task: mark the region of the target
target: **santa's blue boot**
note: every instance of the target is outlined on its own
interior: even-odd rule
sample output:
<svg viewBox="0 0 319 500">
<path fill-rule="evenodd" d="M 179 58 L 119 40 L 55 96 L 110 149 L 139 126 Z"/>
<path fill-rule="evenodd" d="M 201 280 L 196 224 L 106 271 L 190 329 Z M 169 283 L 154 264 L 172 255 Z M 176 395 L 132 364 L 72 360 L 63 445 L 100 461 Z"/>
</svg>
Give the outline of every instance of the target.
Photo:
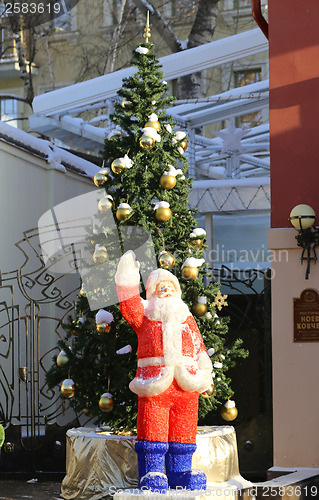
<svg viewBox="0 0 319 500">
<path fill-rule="evenodd" d="M 163 442 L 143 441 L 137 441 L 135 444 L 135 450 L 138 456 L 139 487 L 140 489 L 145 490 L 157 491 L 165 493 L 168 489 L 168 484 L 167 477 L 164 472 L 165 462 L 165 455 L 168 449 L 168 444 Z"/>
<path fill-rule="evenodd" d="M 187 490 L 197 490 L 206 489 L 207 480 L 205 474 L 199 470 L 192 470 L 191 467 L 193 454 L 196 449 L 196 444 L 180 443 L 169 443 L 169 449 L 165 456 L 166 466 L 166 471 L 169 487 L 173 489 L 180 488 Z"/>
</svg>

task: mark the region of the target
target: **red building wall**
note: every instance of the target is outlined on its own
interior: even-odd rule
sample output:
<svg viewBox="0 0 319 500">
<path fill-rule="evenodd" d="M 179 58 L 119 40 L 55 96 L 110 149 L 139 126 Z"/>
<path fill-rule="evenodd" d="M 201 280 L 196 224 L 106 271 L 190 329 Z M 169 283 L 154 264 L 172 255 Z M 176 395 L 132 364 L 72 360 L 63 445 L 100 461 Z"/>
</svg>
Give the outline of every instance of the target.
<svg viewBox="0 0 319 500">
<path fill-rule="evenodd" d="M 288 218 L 291 210 L 296 204 L 304 203 L 313 207 L 319 219 L 319 0 L 269 0 L 269 46 L 270 68 L 270 129 L 271 173 L 272 227 L 291 227 Z"/>
</svg>

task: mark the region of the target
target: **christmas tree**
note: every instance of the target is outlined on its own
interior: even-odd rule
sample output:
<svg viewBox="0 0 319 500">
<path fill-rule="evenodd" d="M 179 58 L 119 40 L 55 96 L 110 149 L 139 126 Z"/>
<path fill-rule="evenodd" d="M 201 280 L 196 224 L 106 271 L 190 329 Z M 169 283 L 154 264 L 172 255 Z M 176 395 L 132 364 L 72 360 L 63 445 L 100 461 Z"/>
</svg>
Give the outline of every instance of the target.
<svg viewBox="0 0 319 500">
<path fill-rule="evenodd" d="M 143 256 L 139 260 L 149 274 L 152 251 L 156 258 L 155 267 L 162 267 L 174 273 L 180 281 L 183 297 L 195 318 L 213 364 L 215 385 L 200 398 L 199 415 L 200 419 L 229 399 L 233 393 L 227 371 L 235 365 L 235 358 L 247 356 L 239 338 L 230 345 L 227 338 L 227 319 L 217 316 L 222 307 L 227 304 L 204 259 L 205 231 L 197 226 L 193 210 L 188 209 L 188 196 L 193 182 L 187 177 L 188 163 L 184 153 L 187 148 L 187 137 L 183 131 L 176 131 L 176 123 L 165 111 L 174 99 L 167 94 L 168 87 L 163 78 L 163 73 L 154 53 L 154 46 L 149 41 L 150 34 L 148 24 L 144 34 L 145 41 L 134 51 L 133 64 L 138 69 L 131 77 L 124 79 L 111 119 L 115 126 L 114 131 L 105 142 L 103 167 L 94 178 L 95 185 L 106 190 L 98 205 L 98 223 L 87 235 L 87 251 L 92 257 L 92 268 L 96 267 L 99 272 L 87 273 L 88 277 L 77 298 L 74 317 L 70 317 L 65 325 L 66 337 L 57 344 L 61 350 L 47 374 L 48 385 L 52 388 L 61 384 L 62 397 L 68 400 L 75 410 L 96 417 L 96 423 L 108 423 L 114 431 L 132 429 L 136 426 L 137 396 L 127 388 L 135 374 L 137 342 L 135 333 L 121 315 L 118 304 L 109 299 L 114 295 L 114 278 L 118 258 L 128 248 L 143 248 Z M 109 306 L 104 307 L 103 298 Z"/>
</svg>

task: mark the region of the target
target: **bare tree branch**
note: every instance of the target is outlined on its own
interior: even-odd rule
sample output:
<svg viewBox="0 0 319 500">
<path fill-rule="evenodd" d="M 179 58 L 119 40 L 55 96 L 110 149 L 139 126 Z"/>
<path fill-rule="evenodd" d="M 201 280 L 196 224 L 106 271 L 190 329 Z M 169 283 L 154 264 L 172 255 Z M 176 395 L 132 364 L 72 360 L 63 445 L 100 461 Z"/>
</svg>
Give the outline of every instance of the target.
<svg viewBox="0 0 319 500">
<path fill-rule="evenodd" d="M 26 100 L 26 98 L 20 96 L 15 94 L 6 94 L 8 93 L 2 94 L 0 92 L 0 100 L 15 100 L 29 104 L 32 109 L 32 105 Z"/>
</svg>

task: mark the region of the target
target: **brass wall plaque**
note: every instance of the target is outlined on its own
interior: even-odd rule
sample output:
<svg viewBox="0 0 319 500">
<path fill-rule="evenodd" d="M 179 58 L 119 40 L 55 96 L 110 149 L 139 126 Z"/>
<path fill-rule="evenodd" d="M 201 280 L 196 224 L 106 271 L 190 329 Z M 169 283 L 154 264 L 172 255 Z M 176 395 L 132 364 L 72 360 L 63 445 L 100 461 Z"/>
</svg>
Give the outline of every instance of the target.
<svg viewBox="0 0 319 500">
<path fill-rule="evenodd" d="M 319 293 L 313 289 L 306 289 L 301 292 L 300 298 L 293 298 L 294 308 L 294 342 L 315 341 L 319 341 Z"/>
</svg>

